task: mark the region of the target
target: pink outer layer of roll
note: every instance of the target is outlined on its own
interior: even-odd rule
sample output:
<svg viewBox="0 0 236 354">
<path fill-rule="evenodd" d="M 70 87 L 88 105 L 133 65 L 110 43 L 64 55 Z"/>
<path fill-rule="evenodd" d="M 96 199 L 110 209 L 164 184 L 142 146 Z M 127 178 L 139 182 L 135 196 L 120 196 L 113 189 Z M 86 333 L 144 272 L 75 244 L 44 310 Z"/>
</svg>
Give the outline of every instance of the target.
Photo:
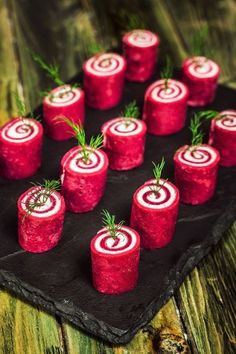
<svg viewBox="0 0 236 354">
<path fill-rule="evenodd" d="M 146 125 L 144 122 L 134 118 L 129 120 L 130 124 L 126 126 L 125 122 L 128 118 L 121 118 L 116 118 L 109 121 L 104 124 L 101 129 L 104 136 L 104 149 L 109 159 L 109 168 L 113 170 L 128 170 L 137 167 L 143 163 L 146 135 Z"/>
<path fill-rule="evenodd" d="M 98 291 L 107 294 L 120 294 L 131 290 L 136 286 L 138 278 L 138 271 L 140 251 L 140 239 L 138 233 L 130 228 L 123 225 L 118 232 L 116 239 L 113 239 L 105 228 L 101 229 L 92 240 L 90 245 L 92 262 L 93 284 Z"/>
<path fill-rule="evenodd" d="M 194 58 L 189 58 L 184 61 L 182 67 L 182 79 L 184 83 L 188 86 L 190 93 L 188 105 L 193 106 L 204 106 L 210 103 L 214 100 L 215 94 L 217 87 L 217 83 L 220 72 L 219 66 L 214 62 L 204 57 L 192 57 Z"/>
<path fill-rule="evenodd" d="M 0 175 L 5 178 L 12 180 L 23 179 L 34 175 L 41 165 L 41 156 L 43 136 L 43 129 L 41 124 L 35 120 L 30 118 L 15 118 L 3 126 L 0 131 Z"/>
<path fill-rule="evenodd" d="M 165 91 L 164 80 L 159 80 L 155 82 L 150 86 L 148 88 L 145 94 L 144 108 L 143 113 L 143 119 L 147 125 L 148 133 L 156 135 L 167 135 L 175 133 L 182 129 L 184 126 L 186 118 L 187 102 L 189 94 L 188 88 L 182 83 L 178 81 L 170 79 L 168 82 L 168 87 Z"/>
<path fill-rule="evenodd" d="M 64 122 L 59 119 L 62 118 L 68 118 L 73 122 L 77 124 L 83 125 L 85 112 L 84 93 L 80 88 L 73 88 L 71 89 L 69 85 L 65 85 L 56 88 L 50 92 L 50 94 L 44 98 L 43 103 L 43 113 L 45 128 L 45 133 L 51 138 L 58 141 L 70 139 L 74 135 L 73 130 Z"/>
<path fill-rule="evenodd" d="M 49 198 L 45 206 L 40 208 L 30 209 L 29 213 L 27 207 L 31 204 L 30 200 L 37 198 L 38 192 L 44 190 L 40 187 L 32 187 L 20 196 L 17 203 L 18 207 L 18 236 L 21 247 L 27 251 L 35 253 L 39 253 L 47 251 L 55 247 L 59 241 L 61 237 L 63 226 L 65 210 L 65 203 L 63 197 L 58 192 L 54 191 Z"/>
<path fill-rule="evenodd" d="M 155 187 L 155 180 L 149 180 L 135 191 L 133 199 L 130 225 L 139 233 L 141 240 L 141 246 L 148 249 L 152 249 L 161 248 L 167 245 L 172 240 L 175 229 L 179 205 L 179 191 L 171 182 L 160 179 L 160 183 L 162 187 L 155 196 L 151 188 Z"/>
<path fill-rule="evenodd" d="M 123 52 L 127 62 L 126 78 L 131 81 L 140 82 L 146 81 L 151 78 L 155 71 L 158 55 L 158 49 L 160 42 L 159 37 L 155 34 L 149 31 L 145 30 L 134 30 L 125 34 L 122 39 L 123 45 Z"/>
<path fill-rule="evenodd" d="M 105 189 L 108 166 L 108 159 L 105 153 L 100 150 L 89 150 L 92 151 L 90 157 L 89 164 L 85 165 L 83 162 L 80 147 L 74 147 L 65 154 L 61 161 L 61 172 L 62 195 L 64 196 L 67 210 L 76 213 L 81 213 L 93 210 L 103 196 Z"/>
<path fill-rule="evenodd" d="M 83 65 L 84 77 L 84 85 L 86 100 L 87 105 L 93 108 L 102 110 L 111 108 L 115 106 L 120 102 L 123 92 L 125 73 L 126 66 L 126 62 L 124 58 L 117 54 L 113 53 L 103 53 L 95 56 L 86 61 Z"/>
<path fill-rule="evenodd" d="M 209 144 L 216 148 L 219 151 L 221 159 L 220 160 L 220 165 L 225 167 L 236 166 L 236 110 L 225 110 L 219 114 L 223 117 L 220 119 L 216 119 L 212 120 L 211 125 L 209 140 Z"/>
<path fill-rule="evenodd" d="M 214 194 L 216 185 L 218 169 L 220 158 L 219 152 L 212 147 L 206 144 L 198 145 L 193 151 L 188 145 L 186 145 L 177 150 L 174 156 L 175 176 L 175 183 L 179 190 L 180 194 L 180 199 L 183 203 L 195 205 L 204 203 L 210 199 Z"/>
</svg>

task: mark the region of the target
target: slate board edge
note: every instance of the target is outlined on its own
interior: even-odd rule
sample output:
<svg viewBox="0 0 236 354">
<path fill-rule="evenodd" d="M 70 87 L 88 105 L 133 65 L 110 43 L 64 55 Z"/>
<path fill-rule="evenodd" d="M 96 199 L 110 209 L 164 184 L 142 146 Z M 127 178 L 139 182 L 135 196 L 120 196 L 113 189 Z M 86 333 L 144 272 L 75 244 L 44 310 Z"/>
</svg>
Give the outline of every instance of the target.
<svg viewBox="0 0 236 354">
<path fill-rule="evenodd" d="M 108 342 L 115 344 L 126 344 L 132 339 L 139 329 L 146 325 L 160 309 L 169 299 L 180 286 L 187 274 L 210 252 L 211 248 L 219 242 L 221 238 L 234 222 L 236 218 L 236 200 L 232 197 L 225 212 L 219 216 L 215 224 L 206 237 L 204 242 L 191 246 L 182 256 L 179 261 L 171 271 L 166 278 L 165 283 L 170 283 L 167 287 L 160 298 L 156 299 L 150 303 L 143 314 L 130 329 L 124 330 L 111 326 L 104 322 L 99 320 L 92 315 L 84 312 L 66 304 L 59 303 L 46 296 L 42 291 L 23 282 L 11 273 L 0 269 L 0 285 L 16 294 L 21 298 L 41 307 L 44 310 L 52 314 L 56 314 L 79 328 L 88 332 L 93 335 L 97 336 Z"/>
</svg>

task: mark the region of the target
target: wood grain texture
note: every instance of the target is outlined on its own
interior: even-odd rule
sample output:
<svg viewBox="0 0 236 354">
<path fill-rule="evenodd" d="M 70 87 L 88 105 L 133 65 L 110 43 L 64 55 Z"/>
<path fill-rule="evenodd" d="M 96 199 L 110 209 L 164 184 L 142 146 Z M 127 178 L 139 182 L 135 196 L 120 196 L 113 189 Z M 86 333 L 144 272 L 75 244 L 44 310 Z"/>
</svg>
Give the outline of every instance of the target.
<svg viewBox="0 0 236 354">
<path fill-rule="evenodd" d="M 203 0 L 187 2 L 182 0 L 149 0 L 145 1 L 105 0 L 101 1 L 89 0 L 52 0 L 46 4 L 39 0 L 30 1 L 20 0 L 0 0 L 0 125 L 8 119 L 16 114 L 16 107 L 13 97 L 13 91 L 17 90 L 25 100 L 29 110 L 41 102 L 39 94 L 40 89 L 46 88 L 51 84 L 33 61 L 28 49 L 32 49 L 39 53 L 50 63 L 55 59 L 60 65 L 63 80 L 71 78 L 80 70 L 82 62 L 89 54 L 89 44 L 97 42 L 106 49 L 119 44 L 122 34 L 130 25 L 130 15 L 143 26 L 158 32 L 162 40 L 161 57 L 169 53 L 177 66 L 190 51 L 190 40 L 193 32 L 198 31 L 204 23 L 208 23 L 210 36 L 208 40 L 223 70 L 221 81 L 236 87 L 236 54 L 235 40 L 236 8 L 234 0 L 209 0 L 207 4 Z M 113 347 L 87 335 L 67 324 L 25 303 L 5 291 L 0 291 L 0 354 L 62 354 L 66 353 L 97 354 L 175 353 L 230 354 L 235 352 L 236 339 L 234 318 L 235 308 L 235 242 L 236 228 L 234 227 L 215 250 L 188 276 L 176 296 L 168 302 L 147 326 L 138 332 L 134 339 L 127 346 Z M 191 348 L 186 344 L 185 331 Z"/>
</svg>

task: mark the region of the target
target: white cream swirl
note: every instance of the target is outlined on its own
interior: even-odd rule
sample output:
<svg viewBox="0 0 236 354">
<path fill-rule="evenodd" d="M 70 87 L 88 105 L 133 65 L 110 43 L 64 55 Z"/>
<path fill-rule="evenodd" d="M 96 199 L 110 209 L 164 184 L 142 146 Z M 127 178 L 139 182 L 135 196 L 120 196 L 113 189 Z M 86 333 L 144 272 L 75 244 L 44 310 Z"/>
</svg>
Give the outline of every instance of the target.
<svg viewBox="0 0 236 354">
<path fill-rule="evenodd" d="M 207 166 L 211 164 L 217 159 L 217 155 L 215 151 L 212 147 L 208 146 L 207 146 L 202 145 L 194 147 L 190 147 L 181 151 L 179 151 L 178 158 L 182 163 L 192 166 L 198 167 L 202 167 Z"/>
<path fill-rule="evenodd" d="M 159 184 L 161 185 L 157 187 L 155 178 L 147 182 L 137 190 L 136 198 L 139 204 L 145 207 L 152 209 L 161 209 L 166 208 L 173 204 L 175 201 L 177 197 L 177 195 L 176 191 L 172 185 L 167 181 L 162 179 L 161 178 Z"/>
<path fill-rule="evenodd" d="M 34 187 L 36 188 L 31 188 L 27 194 L 22 198 L 20 202 L 22 209 L 28 213 L 29 215 L 41 218 L 44 218 L 57 214 L 61 207 L 61 200 L 57 193 L 55 192 L 48 194 L 48 191 L 46 189 L 39 187 Z"/>
<path fill-rule="evenodd" d="M 236 131 L 236 111 L 234 110 L 225 110 L 220 113 L 220 115 L 223 118 L 217 119 L 215 121 L 216 126 L 229 131 Z"/>
<path fill-rule="evenodd" d="M 121 118 L 116 118 L 109 121 L 104 125 L 103 129 L 103 133 L 106 134 L 108 130 L 109 131 L 113 134 L 119 136 L 131 136 L 138 135 L 144 129 L 141 121 L 137 119 L 133 118 L 127 118 L 119 117 Z M 128 124 L 125 122 L 128 121 Z"/>
<path fill-rule="evenodd" d="M 117 233 L 116 238 L 111 237 L 109 232 L 108 232 L 106 228 L 101 229 L 98 233 L 96 239 L 94 243 L 94 246 L 95 250 L 101 253 L 108 254 L 120 254 L 131 250 L 136 246 L 138 241 L 137 238 L 136 233 L 131 230 L 130 228 L 123 226 L 122 226 L 120 230 L 117 231 Z"/>
<path fill-rule="evenodd" d="M 187 60 L 186 63 L 187 69 L 191 75 L 200 78 L 208 78 L 215 77 L 219 72 L 219 66 L 214 62 L 206 57 L 198 56 L 199 57 L 194 57 Z"/>
<path fill-rule="evenodd" d="M 28 141 L 31 140 L 36 137 L 39 132 L 39 128 L 37 124 L 33 120 L 25 118 L 17 118 L 19 119 L 14 119 L 2 128 L 1 133 L 3 139 L 8 141 L 11 142 L 18 143 L 20 144 Z"/>
<path fill-rule="evenodd" d="M 136 46 L 144 48 L 157 44 L 158 40 L 156 35 L 149 31 L 145 30 L 135 30 L 128 33 L 127 38 L 128 43 L 129 43 Z"/>
<path fill-rule="evenodd" d="M 88 72 L 98 76 L 107 76 L 116 74 L 123 70 L 125 65 L 124 59 L 119 55 L 114 53 L 105 53 L 93 57 L 88 60 L 85 65 L 85 68 Z"/>
<path fill-rule="evenodd" d="M 58 107 L 69 105 L 73 104 L 74 103 L 80 99 L 81 95 L 81 90 L 77 88 L 73 88 L 72 89 L 70 85 L 64 85 L 56 88 L 50 92 L 48 96 L 45 97 L 45 102 L 53 106 Z"/>
<path fill-rule="evenodd" d="M 168 82 L 168 87 L 169 88 L 165 89 L 164 80 L 159 80 L 153 83 L 148 90 L 148 92 L 151 96 L 151 97 L 154 101 L 159 102 L 167 103 L 176 101 L 180 100 L 186 96 L 188 92 L 186 86 L 177 80 L 169 79 Z"/>
</svg>

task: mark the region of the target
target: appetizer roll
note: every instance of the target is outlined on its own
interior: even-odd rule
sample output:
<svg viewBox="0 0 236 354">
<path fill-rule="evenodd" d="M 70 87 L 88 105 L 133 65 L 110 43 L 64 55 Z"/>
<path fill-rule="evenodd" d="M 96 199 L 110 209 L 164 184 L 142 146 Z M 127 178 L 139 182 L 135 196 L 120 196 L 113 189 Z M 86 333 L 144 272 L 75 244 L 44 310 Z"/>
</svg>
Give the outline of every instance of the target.
<svg viewBox="0 0 236 354">
<path fill-rule="evenodd" d="M 41 155 L 43 135 L 43 129 L 41 124 L 32 118 L 14 118 L 0 129 L 0 175 L 5 178 L 12 180 L 23 179 L 34 175 L 41 165 Z"/>
<path fill-rule="evenodd" d="M 123 45 L 123 52 L 127 62 L 126 78 L 131 81 L 142 82 L 147 81 L 155 72 L 158 54 L 158 49 L 160 42 L 159 37 L 155 34 L 149 31 L 140 29 L 137 29 L 127 33 L 123 37 L 122 41 Z"/>
<path fill-rule="evenodd" d="M 220 154 L 220 165 L 225 167 L 236 166 L 236 110 L 225 110 L 220 113 L 216 118 L 212 120 L 211 125 L 209 141 L 209 144 L 216 148 Z"/>
<path fill-rule="evenodd" d="M 84 86 L 86 97 L 86 102 L 90 107 L 98 109 L 107 109 L 111 108 L 115 106 L 120 102 L 123 92 L 124 81 L 126 65 L 125 59 L 119 55 L 114 53 L 103 53 L 92 57 L 83 64 L 84 78 Z"/>
<path fill-rule="evenodd" d="M 96 149 L 93 149 L 88 146 L 86 148 L 87 158 L 85 158 L 83 147 L 78 146 L 71 149 L 63 156 L 61 163 L 61 167 L 62 175 L 61 173 L 62 195 L 64 196 L 67 210 L 76 213 L 86 212 L 94 209 L 102 197 L 104 193 L 107 175 L 108 165 L 108 158 L 104 152 Z"/>
<path fill-rule="evenodd" d="M 21 247 L 27 251 L 37 253 L 48 251 L 57 245 L 61 237 L 64 219 L 65 209 L 65 205 L 63 197 L 55 190 L 50 191 L 46 188 L 42 188 L 41 186 L 37 186 L 31 188 L 21 195 L 18 201 L 18 236 Z"/>
<path fill-rule="evenodd" d="M 182 129 L 184 126 L 186 118 L 187 102 L 189 94 L 188 89 L 184 84 L 178 81 L 172 79 L 168 79 L 168 88 L 165 87 L 165 80 L 159 80 L 153 83 L 147 90 L 145 94 L 144 106 L 143 115 L 143 119 L 147 125 L 147 132 L 156 135 L 167 135 L 175 133 Z"/>
<path fill-rule="evenodd" d="M 190 94 L 189 96 L 188 105 L 193 106 L 204 106 L 210 103 L 214 100 L 217 84 L 218 78 L 220 73 L 220 69 L 218 65 L 213 61 L 205 57 L 201 56 L 196 56 L 185 60 L 182 66 L 182 78 L 184 83 L 188 86 Z"/>
<path fill-rule="evenodd" d="M 107 155 L 109 159 L 109 168 L 113 170 L 128 170 L 136 167 L 143 164 L 146 135 L 146 124 L 138 119 L 132 118 L 123 117 L 119 117 L 111 120 L 102 125 L 102 132 L 104 136 L 104 148 Z"/>
<path fill-rule="evenodd" d="M 162 179 L 159 180 L 158 187 L 155 179 L 151 179 L 138 188 L 134 194 L 133 199 L 130 225 L 139 233 L 141 240 L 141 246 L 148 249 L 162 248 L 168 244 L 172 239 L 175 229 L 179 205 L 179 193 L 177 188 L 169 181 Z"/>
<path fill-rule="evenodd" d="M 206 144 L 202 144 L 195 146 L 190 146 L 186 145 L 177 150 L 174 156 L 175 178 L 175 183 L 179 190 L 180 194 L 180 199 L 183 203 L 195 205 L 204 203 L 210 199 L 214 194 L 216 185 L 219 161 L 220 161 L 220 156 L 218 151 L 212 147 Z"/>
<path fill-rule="evenodd" d="M 78 124 L 83 125 L 84 121 L 85 108 L 84 97 L 84 92 L 79 88 L 74 88 L 69 85 L 63 85 L 54 89 L 44 98 L 43 103 L 43 113 L 45 128 L 45 133 L 51 138 L 55 140 L 65 140 L 70 138 L 73 136 L 73 132 L 71 128 L 64 122 L 60 119 L 65 118 L 65 117 L 73 122 Z"/>
<path fill-rule="evenodd" d="M 138 272 L 140 249 L 140 239 L 137 232 L 126 226 L 121 226 L 113 238 L 107 228 L 101 229 L 92 240 L 90 246 L 92 263 L 93 285 L 98 291 L 107 294 L 120 294 L 131 290 L 136 286 L 138 279 Z"/>
</svg>

